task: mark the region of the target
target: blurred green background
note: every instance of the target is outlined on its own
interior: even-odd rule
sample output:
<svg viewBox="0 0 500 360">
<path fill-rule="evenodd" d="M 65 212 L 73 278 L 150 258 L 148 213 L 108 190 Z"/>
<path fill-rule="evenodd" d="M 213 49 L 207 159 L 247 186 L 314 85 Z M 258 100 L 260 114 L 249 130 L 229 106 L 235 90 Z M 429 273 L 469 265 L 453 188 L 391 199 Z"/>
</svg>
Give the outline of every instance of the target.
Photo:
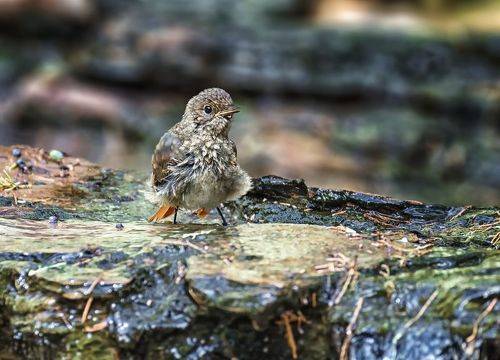
<svg viewBox="0 0 500 360">
<path fill-rule="evenodd" d="M 232 133 L 237 142 L 242 165 L 253 177 L 268 174 L 304 178 L 310 185 L 357 190 L 446 204 L 499 205 L 500 195 L 500 1 L 444 0 L 391 1 L 317 0 L 142 0 L 0 0 L 0 145 L 21 143 L 57 149 L 113 167 L 149 173 L 151 151 L 162 133 L 180 119 L 186 100 L 204 88 L 216 86 L 226 89 L 243 111 L 236 117 Z"/>
</svg>

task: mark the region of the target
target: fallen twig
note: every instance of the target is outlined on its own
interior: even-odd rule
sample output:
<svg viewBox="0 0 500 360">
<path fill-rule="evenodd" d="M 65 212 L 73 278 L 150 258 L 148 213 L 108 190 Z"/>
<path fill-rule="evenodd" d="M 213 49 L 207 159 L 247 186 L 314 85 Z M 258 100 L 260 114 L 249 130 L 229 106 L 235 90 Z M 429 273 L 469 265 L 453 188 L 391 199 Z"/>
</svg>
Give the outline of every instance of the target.
<svg viewBox="0 0 500 360">
<path fill-rule="evenodd" d="M 353 280 L 357 275 L 356 267 L 357 263 L 357 259 L 355 259 L 349 269 L 346 276 L 346 280 L 344 281 L 343 286 L 341 290 L 336 297 L 333 303 L 334 305 L 338 305 L 346 292 L 348 289 L 350 285 Z"/>
<path fill-rule="evenodd" d="M 429 297 L 416 315 L 406 323 L 405 322 L 404 328 L 407 329 L 410 327 L 420 319 L 431 304 L 437 296 L 439 292 L 437 288 Z"/>
<path fill-rule="evenodd" d="M 493 227 L 498 226 L 500 225 L 500 220 L 498 220 L 491 223 L 488 223 L 475 226 L 477 228 L 481 229 L 485 229 L 487 230 Z"/>
<path fill-rule="evenodd" d="M 327 263 L 318 265 L 315 266 L 315 270 L 322 273 L 327 272 L 337 272 L 345 270 L 350 262 L 352 262 L 352 260 L 343 254 L 339 252 L 333 256 L 326 258 Z"/>
<path fill-rule="evenodd" d="M 470 205 L 466 205 L 468 206 L 465 206 L 456 214 L 449 219 L 450 221 L 455 219 L 461 216 L 462 215 L 471 208 L 473 207 Z"/>
<path fill-rule="evenodd" d="M 427 244 L 419 247 L 413 248 L 407 248 L 400 246 L 397 245 L 384 239 L 382 239 L 378 241 L 378 242 L 397 251 L 405 253 L 416 254 L 414 255 L 420 256 L 430 252 L 430 248 L 431 248 L 435 245 L 433 244 Z"/>
<path fill-rule="evenodd" d="M 439 291 L 436 289 L 429 297 L 415 316 L 406 322 L 401 330 L 397 332 L 393 338 L 392 343 L 392 344 L 395 348 L 397 344 L 406 331 L 422 317 L 425 312 L 438 295 Z"/>
<path fill-rule="evenodd" d="M 84 293 L 84 295 L 89 295 L 93 292 L 95 288 L 102 279 L 102 276 L 100 275 L 93 281 L 89 287 Z"/>
<path fill-rule="evenodd" d="M 479 330 L 480 323 L 492 312 L 494 308 L 498 301 L 498 298 L 493 298 L 489 303 L 485 310 L 481 313 L 475 321 L 473 327 L 472 333 L 466 338 L 467 346 L 466 351 L 467 355 L 471 356 L 474 350 L 474 346 Z"/>
<path fill-rule="evenodd" d="M 83 314 L 82 312 L 81 323 L 83 324 L 86 322 L 92 303 L 94 299 L 92 296 L 88 298 L 85 306 L 84 309 Z"/>
<path fill-rule="evenodd" d="M 285 336 L 292 355 L 292 359 L 297 359 L 298 355 L 297 354 L 297 346 L 291 325 L 292 322 L 297 322 L 297 330 L 302 334 L 301 323 L 308 323 L 308 321 L 305 317 L 300 311 L 295 314 L 291 311 L 285 311 L 281 316 L 281 320 L 276 321 L 276 324 L 285 326 Z"/>
<path fill-rule="evenodd" d="M 290 324 L 289 317 L 282 313 L 282 317 L 286 332 L 286 339 L 291 351 L 293 359 L 297 359 L 297 346 L 294 337 L 292 329 Z"/>
<path fill-rule="evenodd" d="M 498 232 L 492 237 L 491 244 L 494 246 L 496 246 L 500 244 L 500 231 Z"/>
<path fill-rule="evenodd" d="M 296 316 L 297 324 L 297 329 L 300 334 L 303 334 L 302 323 L 309 323 L 305 316 L 303 314 L 299 309 L 297 312 L 297 318 Z"/>
<path fill-rule="evenodd" d="M 189 286 L 188 291 L 189 294 L 196 303 L 198 306 L 204 305 L 205 301 L 190 287 Z"/>
<path fill-rule="evenodd" d="M 377 213 L 366 213 L 362 215 L 367 219 L 370 220 L 375 223 L 386 226 L 393 227 L 403 222 L 407 222 L 406 220 L 400 219 L 395 218 L 385 215 Z"/>
<path fill-rule="evenodd" d="M 353 331 L 361 310 L 364 300 L 363 296 L 358 299 L 349 324 L 346 329 L 346 335 L 343 342 L 341 347 L 340 360 L 348 360 L 348 352 L 353 335 Z"/>
<path fill-rule="evenodd" d="M 194 244 L 187 240 L 186 241 L 172 240 L 168 240 L 165 242 L 161 242 L 169 245 L 186 246 L 194 249 L 203 253 L 207 253 L 208 252 L 204 249 L 195 244 Z"/>
<path fill-rule="evenodd" d="M 335 299 L 334 302 L 335 305 L 338 305 L 343 297 L 349 286 L 351 282 L 354 275 L 354 272 L 350 269 L 347 274 L 346 279 L 341 290 Z"/>
<path fill-rule="evenodd" d="M 313 292 L 311 296 L 311 304 L 314 309 L 317 305 L 317 293 L 315 292 Z"/>
<path fill-rule="evenodd" d="M 83 324 L 86 322 L 91 306 L 95 297 L 91 296 L 87 299 L 87 301 L 84 308 L 81 319 L 81 323 Z M 93 281 L 89 287 L 84 293 L 86 295 L 91 295 L 95 288 L 101 280 L 102 276 L 100 275 Z"/>
<path fill-rule="evenodd" d="M 97 323 L 91 326 L 86 326 L 85 328 L 85 332 L 95 332 L 100 331 L 106 328 L 107 326 L 107 322 L 105 319 L 104 321 Z"/>
<path fill-rule="evenodd" d="M 73 327 L 66 317 L 64 313 L 62 313 L 62 312 L 57 315 L 61 318 L 68 329 L 71 330 Z"/>
<path fill-rule="evenodd" d="M 331 214 L 332 218 L 334 216 L 336 216 L 346 213 L 346 210 L 341 210 L 339 211 L 338 211 L 334 213 Z"/>
</svg>

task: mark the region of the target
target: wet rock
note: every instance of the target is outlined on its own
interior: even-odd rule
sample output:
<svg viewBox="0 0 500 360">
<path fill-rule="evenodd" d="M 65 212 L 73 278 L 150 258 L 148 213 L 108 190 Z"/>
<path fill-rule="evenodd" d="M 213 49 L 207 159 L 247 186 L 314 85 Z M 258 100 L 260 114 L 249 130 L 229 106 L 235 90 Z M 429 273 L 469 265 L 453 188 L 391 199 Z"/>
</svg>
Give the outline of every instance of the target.
<svg viewBox="0 0 500 360">
<path fill-rule="evenodd" d="M 22 153 L 20 149 L 18 148 L 13 148 L 12 151 L 12 156 L 16 158 L 17 158 L 21 157 Z"/>
<path fill-rule="evenodd" d="M 498 351 L 496 322 L 500 289 L 498 238 L 499 226 L 498 208 L 450 207 L 393 199 L 372 194 L 309 187 L 302 181 L 269 176 L 254 180 L 254 189 L 238 201 L 224 205 L 237 225 L 221 228 L 214 213 L 201 222 L 182 211 L 179 225 L 166 223 L 148 224 L 145 220 L 151 211 L 143 196 L 145 182 L 125 173 L 102 169 L 90 163 L 67 156 L 61 161 L 74 167 L 67 178 L 56 177 L 59 169 L 44 150 L 21 147 L 24 155 L 48 173 L 30 175 L 31 192 L 23 189 L 0 191 L 0 237 L 9 241 L 0 241 L 0 322 L 0 348 L 22 358 L 70 356 L 102 357 L 118 353 L 125 358 L 148 357 L 237 358 L 246 359 L 264 358 L 289 359 L 295 351 L 300 358 L 321 359 L 337 357 L 347 345 L 351 359 L 393 358 L 418 359 L 424 357 L 465 358 Z M 351 338 L 345 336 L 361 298 L 361 304 Z M 50 215 L 63 219 L 54 229 L 44 225 Z M 473 325 L 483 312 L 482 320 L 473 338 Z M 10 161 L 11 148 L 2 148 L 6 161 Z M 43 184 L 35 185 L 34 180 L 54 176 Z M 122 223 L 127 231 L 115 231 Z"/>
</svg>

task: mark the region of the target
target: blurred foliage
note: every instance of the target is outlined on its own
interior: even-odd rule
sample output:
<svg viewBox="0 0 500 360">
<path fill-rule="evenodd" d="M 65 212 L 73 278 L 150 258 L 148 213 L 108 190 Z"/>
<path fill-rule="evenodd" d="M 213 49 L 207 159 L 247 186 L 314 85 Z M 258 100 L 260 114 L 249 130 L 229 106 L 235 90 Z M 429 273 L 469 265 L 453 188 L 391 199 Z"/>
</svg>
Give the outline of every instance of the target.
<svg viewBox="0 0 500 360">
<path fill-rule="evenodd" d="M 62 0 L 49 3 L 18 1 L 0 4 L 0 144 L 25 143 L 63 150 L 114 167 L 129 167 L 148 173 L 150 152 L 163 132 L 180 118 L 186 99 L 207 86 L 225 87 L 243 108 L 233 126 L 242 164 L 255 176 L 273 173 L 289 177 L 301 177 L 316 185 L 347 188 L 446 203 L 496 204 L 500 199 L 500 151 L 498 144 L 500 35 L 496 30 L 498 1 L 352 1 L 256 0 L 238 1 L 222 0 L 158 1 L 76 0 L 70 4 Z M 478 28 L 462 20 L 469 15 L 480 19 Z"/>
</svg>

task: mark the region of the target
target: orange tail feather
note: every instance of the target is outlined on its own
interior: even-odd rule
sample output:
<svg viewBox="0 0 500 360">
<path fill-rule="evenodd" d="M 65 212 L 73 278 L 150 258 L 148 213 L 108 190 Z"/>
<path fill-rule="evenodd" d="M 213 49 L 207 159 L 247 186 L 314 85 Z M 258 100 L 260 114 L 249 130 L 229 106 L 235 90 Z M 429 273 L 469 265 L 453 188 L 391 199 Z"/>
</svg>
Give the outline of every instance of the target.
<svg viewBox="0 0 500 360">
<path fill-rule="evenodd" d="M 175 211 L 175 207 L 174 207 L 168 205 L 164 206 L 161 206 L 160 208 L 155 214 L 148 218 L 148 222 L 155 222 L 165 218 L 172 215 Z"/>
</svg>

